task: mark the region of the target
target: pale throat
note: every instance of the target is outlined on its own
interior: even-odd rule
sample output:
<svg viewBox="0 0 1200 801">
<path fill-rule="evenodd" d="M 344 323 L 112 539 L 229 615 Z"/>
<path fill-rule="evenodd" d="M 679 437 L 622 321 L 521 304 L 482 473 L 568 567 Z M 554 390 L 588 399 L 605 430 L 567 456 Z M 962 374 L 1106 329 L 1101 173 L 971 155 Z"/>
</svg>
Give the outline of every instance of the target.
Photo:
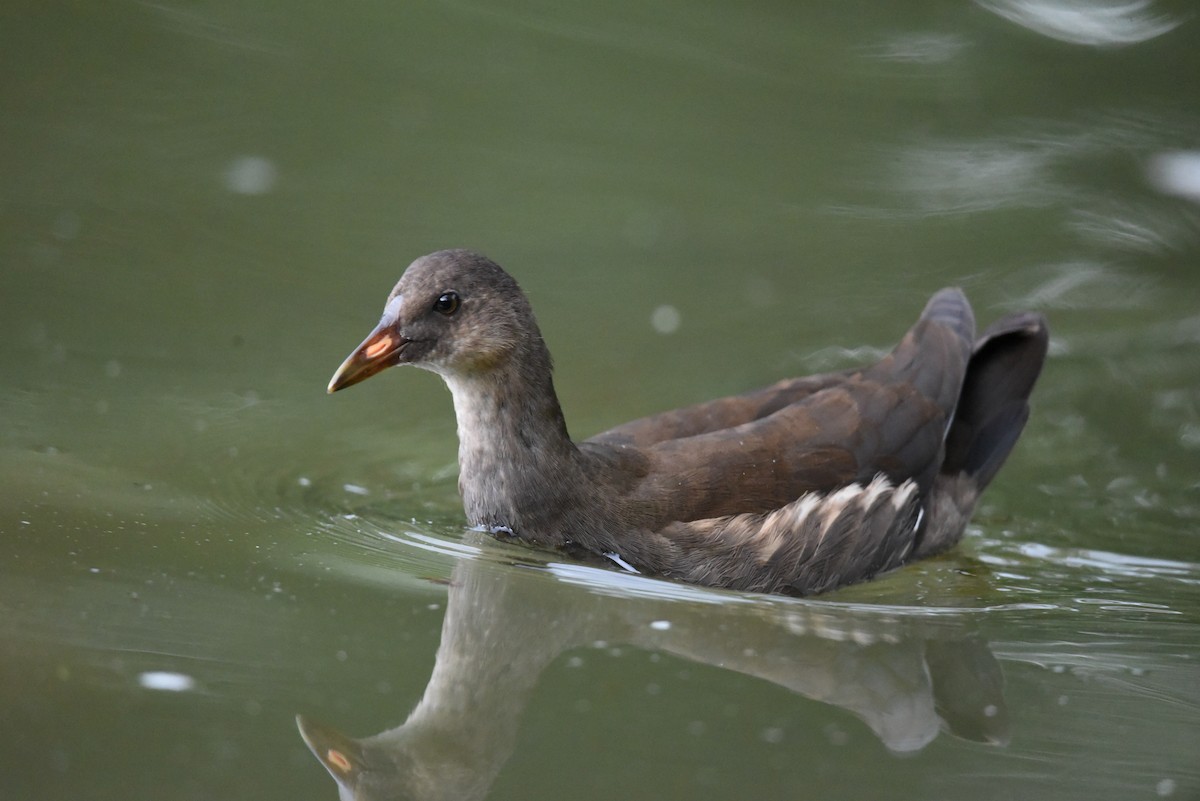
<svg viewBox="0 0 1200 801">
<path fill-rule="evenodd" d="M 460 486 L 468 513 L 474 523 L 501 524 L 517 528 L 521 511 L 576 469 L 575 458 L 578 452 L 565 433 L 552 387 L 523 385 L 513 376 L 489 373 L 470 375 L 442 375 L 453 397 L 459 441 Z"/>
</svg>

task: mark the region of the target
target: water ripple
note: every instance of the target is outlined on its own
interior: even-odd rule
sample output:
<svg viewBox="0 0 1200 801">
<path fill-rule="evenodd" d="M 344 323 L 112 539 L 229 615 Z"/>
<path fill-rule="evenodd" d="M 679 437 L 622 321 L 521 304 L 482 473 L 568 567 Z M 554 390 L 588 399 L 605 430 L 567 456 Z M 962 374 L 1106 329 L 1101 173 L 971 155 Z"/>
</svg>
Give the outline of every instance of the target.
<svg viewBox="0 0 1200 801">
<path fill-rule="evenodd" d="M 1074 44 L 1102 47 L 1115 47 L 1141 43 L 1165 34 L 1177 27 L 1182 21 L 1163 14 L 1151 14 L 1152 0 L 1123 0 L 1116 2 L 1100 2 L 1084 0 L 975 0 L 981 7 L 1009 21 L 1047 37 Z"/>
</svg>

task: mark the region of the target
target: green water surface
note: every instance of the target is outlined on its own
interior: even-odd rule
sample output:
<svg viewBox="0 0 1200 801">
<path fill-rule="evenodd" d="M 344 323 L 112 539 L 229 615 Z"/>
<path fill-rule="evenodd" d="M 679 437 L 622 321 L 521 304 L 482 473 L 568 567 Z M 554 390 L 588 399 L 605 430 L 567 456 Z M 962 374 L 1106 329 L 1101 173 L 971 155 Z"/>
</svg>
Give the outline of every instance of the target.
<svg viewBox="0 0 1200 801">
<path fill-rule="evenodd" d="M 1200 797 L 1200 112 L 1200 18 L 1186 2 L 1083 0 L 755 3 L 360 2 L 14 2 L 0 15 L 0 799 L 334 799 L 338 789 L 296 731 L 295 715 L 306 716 L 319 751 L 351 752 L 336 732 L 368 737 L 359 798 L 624 799 L 1143 799 Z M 432 374 L 397 370 L 330 398 L 323 390 L 335 367 L 377 321 L 387 291 L 411 259 L 444 246 L 480 248 L 509 269 L 528 291 L 558 366 L 556 378 L 572 433 L 580 438 L 640 415 L 874 358 L 897 339 L 937 287 L 963 285 L 983 322 L 1020 307 L 1047 314 L 1053 343 L 1026 434 L 953 553 L 825 597 L 800 601 L 704 590 L 582 566 L 465 533 L 456 489 L 455 430 L 449 395 Z"/>
</svg>

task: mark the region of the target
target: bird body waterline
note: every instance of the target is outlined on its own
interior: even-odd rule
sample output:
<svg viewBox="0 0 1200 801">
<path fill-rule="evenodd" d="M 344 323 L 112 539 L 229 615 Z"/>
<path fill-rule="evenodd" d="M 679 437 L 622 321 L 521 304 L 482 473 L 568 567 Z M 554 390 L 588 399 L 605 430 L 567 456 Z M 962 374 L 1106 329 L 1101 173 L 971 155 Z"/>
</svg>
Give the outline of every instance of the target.
<svg viewBox="0 0 1200 801">
<path fill-rule="evenodd" d="M 754 591 L 810 595 L 869 578 L 915 559 L 945 551 L 960 539 L 980 493 L 993 478 L 1018 438 L 1029 415 L 1028 400 L 1045 358 L 1049 332 L 1041 315 L 1028 312 L 1006 315 L 976 338 L 973 311 L 959 289 L 939 290 L 894 350 L 872 366 L 780 381 L 768 387 L 635 420 L 579 442 L 572 442 L 553 385 L 551 359 L 528 301 L 514 279 L 493 261 L 467 250 L 432 253 L 412 263 L 389 296 L 380 323 L 341 365 L 328 385 L 332 393 L 395 365 L 410 364 L 438 373 L 452 392 L 459 433 L 460 490 L 469 522 L 502 535 L 607 561 L 620 568 L 707 585 Z"/>
</svg>

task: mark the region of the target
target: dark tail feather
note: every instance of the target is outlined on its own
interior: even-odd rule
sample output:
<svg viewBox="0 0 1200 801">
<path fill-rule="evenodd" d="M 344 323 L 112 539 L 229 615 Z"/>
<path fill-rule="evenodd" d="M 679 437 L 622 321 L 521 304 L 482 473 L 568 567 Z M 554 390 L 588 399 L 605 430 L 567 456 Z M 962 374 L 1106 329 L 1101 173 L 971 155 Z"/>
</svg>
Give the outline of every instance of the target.
<svg viewBox="0 0 1200 801">
<path fill-rule="evenodd" d="M 928 320 L 949 327 L 970 341 L 974 338 L 975 326 L 974 316 L 970 304 L 961 289 L 949 287 L 940 290 L 929 299 L 919 319 Z"/>
<path fill-rule="evenodd" d="M 945 457 L 941 472 L 949 475 L 966 474 L 978 490 L 982 490 L 993 478 L 1013 448 L 1028 418 L 1029 411 L 1028 400 L 1043 365 L 1048 345 L 1048 328 L 1043 316 L 1032 311 L 1005 316 L 989 327 L 975 343 L 953 423 L 947 437 Z"/>
<path fill-rule="evenodd" d="M 875 376 L 887 383 L 905 383 L 949 415 L 961 393 L 961 381 L 971 356 L 975 337 L 975 320 L 970 304 L 962 291 L 956 288 L 945 288 L 934 294 L 927 303 L 918 321 L 906 334 L 891 353 L 875 365 L 866 370 L 866 375 Z"/>
</svg>

